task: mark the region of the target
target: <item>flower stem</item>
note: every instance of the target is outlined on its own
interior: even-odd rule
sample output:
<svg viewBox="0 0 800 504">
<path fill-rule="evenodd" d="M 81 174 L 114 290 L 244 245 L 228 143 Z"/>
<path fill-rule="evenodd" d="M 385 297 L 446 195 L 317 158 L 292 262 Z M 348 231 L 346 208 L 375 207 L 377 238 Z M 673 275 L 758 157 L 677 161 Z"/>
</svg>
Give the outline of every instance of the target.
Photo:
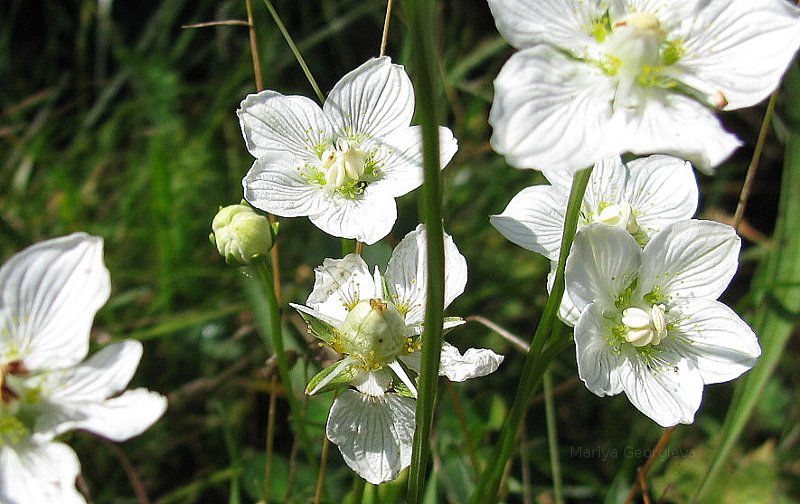
<svg viewBox="0 0 800 504">
<path fill-rule="evenodd" d="M 637 480 L 636 481 L 629 492 L 623 504 L 631 504 L 639 491 L 642 487 L 642 482 L 646 480 L 646 477 L 655 461 L 666 446 L 675 428 L 676 427 L 670 427 L 665 429 L 661 437 L 654 448 L 650 456 L 643 467 L 638 472 Z"/>
<path fill-rule="evenodd" d="M 388 38 L 389 28 L 391 16 L 394 0 L 388 0 L 384 22 L 379 56 L 382 57 L 385 55 Z"/>
<path fill-rule="evenodd" d="M 277 385 L 278 387 L 277 377 L 274 373 L 271 378 L 267 427 L 265 446 L 266 457 L 264 475 L 263 498 L 265 502 L 269 502 L 272 476 L 273 452 L 274 443 L 275 423 L 277 400 Z"/>
<path fill-rule="evenodd" d="M 416 412 L 416 428 L 413 441 L 407 499 L 409 504 L 415 504 L 421 501 L 424 492 L 426 472 L 430 448 L 429 441 L 436 395 L 442 340 L 444 297 L 444 244 L 442 221 L 441 183 L 438 121 L 436 115 L 438 98 L 437 79 L 438 57 L 435 45 L 435 34 L 437 30 L 436 0 L 410 0 L 406 5 L 412 38 L 415 42 L 413 56 L 416 84 L 417 116 L 422 127 L 424 180 L 421 206 L 426 228 L 427 248 L 427 293 L 423 340 Z"/>
<path fill-rule="evenodd" d="M 268 334 L 262 334 L 266 344 L 274 349 L 278 363 L 278 368 L 281 380 L 285 390 L 292 417 L 292 421 L 301 446 L 312 466 L 314 465 L 314 460 L 307 434 L 305 430 L 304 416 L 299 402 L 294 393 L 289 366 L 284 347 L 282 328 L 281 312 L 276 293 L 270 265 L 268 261 L 264 260 L 255 263 L 251 270 L 259 281 L 265 294 L 268 312 Z"/>
<path fill-rule="evenodd" d="M 330 446 L 330 442 L 327 436 L 323 435 L 323 444 L 320 459 L 320 464 L 313 503 L 316 504 L 320 504 L 322 501 L 327 462 Z"/>
<path fill-rule="evenodd" d="M 739 227 L 742 221 L 752 186 L 755 180 L 755 176 L 758 167 L 768 131 L 769 131 L 778 96 L 778 91 L 775 91 L 770 98 L 764 115 L 751 161 L 748 168 L 734 215 L 733 226 L 738 232 Z"/>
<path fill-rule="evenodd" d="M 549 455 L 551 464 L 551 474 L 553 482 L 554 504 L 564 504 L 563 489 L 559 456 L 557 427 L 555 411 L 551 370 L 548 367 L 543 376 L 543 386 L 545 398 L 545 408 Z"/>
<path fill-rule="evenodd" d="M 565 288 L 564 271 L 566 260 L 574 238 L 584 194 L 591 174 L 592 168 L 587 168 L 575 174 L 566 213 L 560 252 L 554 285 L 546 303 L 540 322 L 533 337 L 531 347 L 527 355 L 509 416 L 501 431 L 500 438 L 487 467 L 483 473 L 471 502 L 478 504 L 488 502 L 494 502 L 498 492 L 504 468 L 513 451 L 516 439 L 527 408 L 546 369 L 550 359 L 557 353 L 551 350 L 565 344 L 563 341 L 553 341 L 551 346 L 543 351 L 546 341 L 552 332 Z"/>
<path fill-rule="evenodd" d="M 302 69 L 306 77 L 314 91 L 320 103 L 324 103 L 325 97 L 321 91 L 309 68 L 296 45 L 270 0 L 262 0 L 290 48 L 295 57 Z"/>
<path fill-rule="evenodd" d="M 247 15 L 247 20 L 249 31 L 249 39 L 254 75 L 255 84 L 257 92 L 261 92 L 264 88 L 259 53 L 252 8 L 252 4 L 251 0 L 245 0 Z"/>
</svg>

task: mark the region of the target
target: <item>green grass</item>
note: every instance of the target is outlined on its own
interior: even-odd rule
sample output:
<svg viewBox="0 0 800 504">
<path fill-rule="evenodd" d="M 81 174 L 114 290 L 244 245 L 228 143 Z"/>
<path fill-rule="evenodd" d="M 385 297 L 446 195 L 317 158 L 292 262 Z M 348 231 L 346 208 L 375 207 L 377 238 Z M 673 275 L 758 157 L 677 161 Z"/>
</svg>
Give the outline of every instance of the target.
<svg viewBox="0 0 800 504">
<path fill-rule="evenodd" d="M 95 342 L 132 337 L 144 341 L 145 355 L 133 383 L 162 392 L 171 399 L 168 414 L 147 433 L 120 446 L 153 502 L 255 502 L 262 496 L 272 350 L 258 333 L 264 318 L 237 269 L 227 266 L 207 239 L 217 208 L 242 199 L 241 178 L 253 162 L 244 145 L 234 110 L 254 87 L 247 29 L 241 26 L 183 29 L 181 25 L 220 19 L 246 19 L 244 2 L 223 0 L 114 2 L 110 17 L 99 22 L 96 1 L 38 3 L 10 0 L 0 4 L 0 253 L 2 259 L 36 241 L 80 230 L 103 236 L 113 287 L 112 297 L 95 320 Z M 447 315 L 482 315 L 529 341 L 544 309 L 547 261 L 508 242 L 487 223 L 523 187 L 543 180 L 539 173 L 512 169 L 488 147 L 492 81 L 512 50 L 498 36 L 485 2 L 435 2 L 441 21 L 437 26 L 436 111 L 459 139 L 459 153 L 441 175 L 445 230 L 452 235 L 470 265 L 467 291 L 447 310 Z M 769 270 L 767 253 L 784 242 L 769 242 L 776 220 L 785 135 L 770 135 L 746 218 L 756 232 L 746 231 L 743 267 L 724 299 L 758 327 L 766 326 L 763 299 L 778 300 L 781 328 L 780 344 L 766 374 L 758 374 L 766 392 L 751 399 L 751 409 L 717 481 L 754 467 L 770 484 L 761 489 L 755 480 L 740 493 L 789 503 L 800 491 L 796 479 L 800 417 L 797 374 L 796 309 L 784 303 L 797 288 L 796 276 L 770 290 L 755 269 Z M 563 494 L 566 502 L 617 502 L 626 494 L 644 460 L 640 451 L 652 448 L 662 431 L 621 397 L 599 399 L 577 383 L 574 348 L 568 346 L 552 358 L 553 389 L 568 384 L 553 400 Z M 416 492 L 422 502 L 464 502 L 478 485 L 463 437 L 469 436 L 480 468 L 490 464 L 524 367 L 524 356 L 498 335 L 473 321 L 447 335 L 460 348 L 486 346 L 508 356 L 497 374 L 454 386 L 464 414 L 457 417 L 451 396 L 440 381 L 431 430 L 431 453 Z M 316 2 L 272 2 L 324 94 L 348 71 L 379 52 L 385 4 L 382 0 L 323 0 Z M 300 403 L 305 382 L 319 370 L 320 353 L 285 302 L 304 302 L 313 285 L 313 268 L 341 253 L 341 240 L 325 236 L 304 218 L 282 219 L 280 237 L 284 335 L 294 393 Z M 677 454 L 653 467 L 653 487 L 675 501 L 691 497 L 710 465 L 735 386 L 725 384 L 707 387 L 696 423 L 678 428 L 669 447 Z M 270 502 L 311 502 L 330 394 L 307 399 L 304 418 L 312 461 L 294 451 L 287 392 L 278 387 Z M 525 412 L 524 436 L 517 441 L 503 489 L 508 502 L 550 498 L 553 487 L 544 402 L 536 399 Z M 716 218 L 732 215 L 764 106 L 722 117 L 748 143 L 712 178 L 702 177 L 701 215 Z M 96 503 L 134 502 L 134 493 L 116 451 L 105 441 L 80 431 L 66 437 L 82 459 L 85 486 Z M 263 3 L 253 2 L 265 88 L 314 98 L 314 91 Z M 386 52 L 406 67 L 416 83 L 420 76 L 408 2 L 397 2 Z M 384 266 L 393 245 L 421 221 L 420 190 L 399 199 L 399 217 L 391 237 L 365 251 L 368 263 Z M 359 487 L 333 446 L 327 464 L 326 502 L 341 502 Z M 404 502 L 408 480 L 362 489 L 364 502 Z M 796 119 L 783 114 L 778 106 L 778 132 L 797 128 Z M 778 228 L 797 230 L 794 216 Z"/>
</svg>

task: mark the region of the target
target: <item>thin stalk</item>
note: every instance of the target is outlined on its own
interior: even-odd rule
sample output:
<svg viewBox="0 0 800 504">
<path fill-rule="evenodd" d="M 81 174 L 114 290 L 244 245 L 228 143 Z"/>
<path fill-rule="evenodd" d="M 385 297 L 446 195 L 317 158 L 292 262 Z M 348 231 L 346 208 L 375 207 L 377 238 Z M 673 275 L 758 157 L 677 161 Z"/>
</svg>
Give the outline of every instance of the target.
<svg viewBox="0 0 800 504">
<path fill-rule="evenodd" d="M 304 417 L 300 404 L 294 393 L 289 366 L 284 347 L 282 328 L 281 312 L 276 293 L 273 286 L 274 282 L 270 266 L 267 261 L 259 261 L 251 268 L 260 282 L 266 296 L 268 313 L 268 326 L 270 339 L 267 335 L 263 335 L 274 350 L 276 355 L 281 382 L 285 389 L 290 408 L 292 419 L 301 447 L 305 452 L 310 464 L 313 465 L 314 460 L 305 428 Z"/>
<path fill-rule="evenodd" d="M 563 485 L 561 475 L 561 469 L 559 457 L 558 439 L 556 418 L 553 394 L 552 374 L 549 368 L 545 372 L 542 379 L 545 399 L 545 410 L 548 444 L 549 454 L 551 466 L 551 475 L 553 482 L 553 486 L 554 500 L 555 504 L 564 504 L 563 489 Z"/>
<path fill-rule="evenodd" d="M 265 446 L 266 458 L 264 474 L 264 479 L 263 494 L 264 502 L 268 503 L 270 496 L 271 480 L 273 457 L 275 426 L 277 399 L 277 388 L 278 384 L 276 375 L 273 374 L 271 378 L 271 385 L 270 389 L 267 428 Z"/>
<path fill-rule="evenodd" d="M 391 16 L 394 0 L 388 0 L 384 23 L 379 56 L 382 57 L 385 55 L 388 38 L 389 29 Z"/>
<path fill-rule="evenodd" d="M 260 53 L 258 49 L 258 43 L 254 20 L 251 0 L 245 0 L 247 15 L 247 22 L 249 37 L 249 41 L 256 91 L 260 92 L 264 90 L 262 69 L 260 61 Z M 278 303 L 281 306 L 283 301 L 280 274 L 280 261 L 279 246 L 276 241 L 270 251 L 273 269 L 273 285 Z M 274 227 L 278 219 L 273 214 L 267 214 L 270 225 Z"/>
<path fill-rule="evenodd" d="M 260 92 L 264 89 L 257 38 L 256 34 L 252 8 L 252 4 L 251 0 L 245 0 L 247 15 L 247 23 L 249 30 L 249 40 L 254 74 L 255 84 L 257 92 Z"/>
<path fill-rule="evenodd" d="M 554 285 L 546 303 L 540 322 L 535 332 L 531 346 L 526 358 L 511 410 L 508 419 L 504 425 L 489 464 L 484 471 L 471 501 L 475 504 L 494 502 L 498 492 L 504 468 L 513 453 L 515 441 L 529 404 L 548 365 L 555 352 L 542 351 L 547 340 L 554 328 L 565 287 L 564 280 L 564 268 L 576 231 L 582 201 L 592 170 L 588 168 L 575 174 L 566 213 L 560 252 Z M 554 341 L 554 347 L 564 343 L 560 341 Z"/>
<path fill-rule="evenodd" d="M 438 121 L 436 115 L 438 99 L 437 62 L 438 56 L 434 42 L 437 24 L 435 0 L 410 0 L 407 5 L 411 35 L 415 42 L 413 56 L 414 68 L 416 75 L 416 92 L 417 114 L 422 128 L 424 181 L 421 207 L 427 232 L 427 290 L 423 340 L 416 412 L 416 428 L 413 441 L 407 499 L 410 504 L 417 504 L 422 500 L 430 448 L 429 442 L 437 389 L 439 363 L 442 344 L 442 335 L 444 300 L 444 248 L 442 222 L 442 205 Z"/>
<path fill-rule="evenodd" d="M 738 231 L 740 225 L 742 221 L 753 183 L 754 183 L 761 156 L 774 112 L 777 101 L 778 91 L 775 91 L 770 98 L 762 122 L 753 155 L 747 171 L 735 212 L 733 222 L 733 227 Z"/>
<path fill-rule="evenodd" d="M 675 429 L 675 427 L 670 427 L 665 429 L 661 437 L 657 443 L 648 459 L 643 467 L 637 471 L 637 479 L 627 496 L 623 504 L 631 504 L 639 491 L 639 490 L 643 488 L 643 482 L 646 482 L 646 478 L 655 461 L 657 460 L 661 453 L 667 445 L 671 436 Z"/>
<path fill-rule="evenodd" d="M 323 435 L 323 444 L 320 459 L 320 466 L 316 483 L 315 493 L 313 501 L 314 504 L 320 504 L 322 501 L 326 469 L 327 462 L 329 453 L 330 443 L 327 436 Z"/>
<path fill-rule="evenodd" d="M 303 71 L 318 99 L 320 103 L 324 103 L 325 97 L 318 85 L 305 61 L 292 38 L 270 0 L 262 0 L 283 36 Z"/>
</svg>

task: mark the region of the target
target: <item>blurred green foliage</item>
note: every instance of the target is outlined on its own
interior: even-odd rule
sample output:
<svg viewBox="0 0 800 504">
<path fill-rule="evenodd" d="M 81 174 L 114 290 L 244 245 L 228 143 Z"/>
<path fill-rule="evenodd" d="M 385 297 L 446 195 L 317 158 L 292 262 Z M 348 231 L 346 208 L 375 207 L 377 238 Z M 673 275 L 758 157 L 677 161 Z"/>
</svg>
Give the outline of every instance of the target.
<svg viewBox="0 0 800 504">
<path fill-rule="evenodd" d="M 134 502 L 131 480 L 140 480 L 153 502 L 222 502 L 240 487 L 242 502 L 262 499 L 269 392 L 278 394 L 270 495 L 272 502 L 309 502 L 317 475 L 302 456 L 295 457 L 284 392 L 270 379 L 275 370 L 257 332 L 259 324 L 239 271 L 225 265 L 207 239 L 216 209 L 241 200 L 241 179 L 252 162 L 241 137 L 234 110 L 254 86 L 247 30 L 244 26 L 181 28 L 190 23 L 247 18 L 242 0 L 152 0 L 140 2 L 4 0 L 0 5 L 0 257 L 4 258 L 35 241 L 80 230 L 103 236 L 114 289 L 108 305 L 99 313 L 92 337 L 99 344 L 118 338 L 141 338 L 147 347 L 135 383 L 167 394 L 171 405 L 165 417 L 144 435 L 113 450 L 108 442 L 81 432 L 68 435 L 84 466 L 80 487 L 96 503 Z M 470 263 L 468 290 L 450 307 L 448 315 L 482 315 L 529 341 L 545 299 L 546 260 L 508 242 L 487 223 L 522 187 L 544 181 L 538 173 L 511 169 L 489 146 L 488 114 L 494 77 L 512 50 L 496 33 L 486 2 L 441 1 L 441 74 L 447 106 L 441 113 L 460 141 L 459 153 L 445 171 L 445 227 Z M 559 391 L 556 404 L 565 492 L 568 502 L 617 502 L 624 495 L 661 431 L 620 397 L 597 399 L 577 381 L 573 351 L 556 360 L 552 373 Z M 485 346 L 508 355 L 499 373 L 439 393 L 427 501 L 464 503 L 474 485 L 474 463 L 483 464 L 507 413 L 523 356 L 500 336 L 472 321 L 447 338 L 458 347 Z M 798 345 L 790 343 L 746 433 L 729 478 L 737 486 L 716 491 L 713 502 L 785 502 L 798 493 Z M 385 6 L 382 0 L 276 0 L 274 4 L 324 92 L 345 73 L 378 53 Z M 709 386 L 696 425 L 679 428 L 670 447 L 691 454 L 658 463 L 653 485 L 669 502 L 683 502 L 708 464 L 708 442 L 718 430 L 730 397 L 731 385 Z M 313 283 L 313 269 L 326 257 L 339 257 L 341 241 L 323 235 L 304 218 L 282 220 L 279 240 L 284 301 L 305 301 Z M 774 137 L 768 143 L 748 215 L 749 258 L 727 297 L 746 315 L 753 309 L 744 295 L 774 222 L 782 147 Z M 508 502 L 549 502 L 551 495 L 543 402 L 533 404 L 508 479 Z M 266 87 L 287 94 L 314 95 L 262 3 L 254 3 L 254 12 Z M 713 179 L 703 178 L 702 215 L 724 220 L 733 210 L 751 147 L 745 147 Z M 298 393 L 327 357 L 309 341 L 299 316 L 285 311 L 287 346 L 297 357 L 292 376 Z M 417 191 L 399 200 L 399 218 L 390 238 L 364 252 L 368 263 L 384 266 L 393 245 L 418 223 Z M 325 502 L 342 502 L 353 485 L 353 476 L 332 447 L 326 480 Z M 390 31 L 388 55 L 407 65 L 412 44 L 400 1 Z M 333 398 L 329 394 L 307 400 L 306 418 L 319 455 L 327 411 Z M 754 142 L 762 108 L 723 117 L 748 144 Z M 364 502 L 401 502 L 406 484 L 402 481 L 364 492 Z M 465 446 L 465 433 L 475 449 L 473 460 Z M 752 496 L 751 500 L 727 500 L 723 495 Z"/>
</svg>

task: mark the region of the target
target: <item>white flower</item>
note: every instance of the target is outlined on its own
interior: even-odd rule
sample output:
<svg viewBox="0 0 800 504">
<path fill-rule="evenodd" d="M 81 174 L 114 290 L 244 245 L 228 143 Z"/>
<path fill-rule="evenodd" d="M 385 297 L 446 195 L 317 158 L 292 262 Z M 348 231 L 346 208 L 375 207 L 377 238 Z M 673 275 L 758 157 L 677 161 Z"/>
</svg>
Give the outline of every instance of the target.
<svg viewBox="0 0 800 504">
<path fill-rule="evenodd" d="M 384 276 L 376 269 L 372 275 L 360 255 L 351 254 L 339 260 L 326 259 L 316 271 L 316 282 L 306 306 L 292 304 L 309 324 L 309 331 L 346 357 L 312 377 L 306 390 L 310 394 L 350 386 L 336 398 L 329 414 L 326 431 L 327 437 L 338 446 L 346 463 L 369 483 L 377 484 L 394 479 L 410 462 L 415 420 L 416 385 L 413 378 L 419 371 L 426 295 L 426 247 L 424 226 L 420 225 L 403 239 L 394 250 Z M 497 369 L 504 358 L 487 349 L 470 349 L 462 356 L 454 346 L 443 343 L 439 373 L 455 382 L 489 374 Z M 445 236 L 445 308 L 466 288 L 467 263 L 449 236 Z M 446 318 L 444 330 L 464 323 L 460 318 Z"/>
<path fill-rule="evenodd" d="M 127 341 L 107 346 L 84 362 L 89 346 L 89 333 L 95 313 L 107 301 L 110 291 L 109 274 L 102 261 L 102 240 L 82 233 L 41 242 L 13 256 L 0 270 L 0 436 L 0 503 L 81 503 L 85 501 L 73 486 L 80 467 L 75 453 L 67 446 L 53 440 L 57 436 L 72 429 L 84 429 L 115 441 L 121 441 L 140 434 L 162 415 L 166 407 L 166 398 L 141 388 L 122 392 L 132 378 L 142 354 L 142 345 L 137 341 Z"/>
<path fill-rule="evenodd" d="M 642 249 L 628 232 L 602 224 L 591 224 L 578 233 L 566 269 L 566 290 L 581 314 L 574 329 L 579 375 L 590 391 L 600 396 L 615 395 L 623 391 L 639 410 L 662 426 L 691 423 L 700 404 L 704 385 L 732 380 L 751 368 L 761 352 L 754 332 L 731 309 L 716 300 L 726 287 L 737 270 L 740 241 L 731 227 L 714 222 L 690 220 L 668 225 Z"/>
<path fill-rule="evenodd" d="M 578 230 L 594 222 L 599 222 L 627 230 L 642 247 L 667 224 L 691 218 L 697 209 L 698 188 L 690 163 L 668 156 L 654 155 L 630 161 L 626 166 L 618 157 L 607 158 L 595 165 L 585 193 L 578 223 Z M 572 179 L 571 174 L 547 169 L 544 173 L 552 185 L 536 185 L 524 189 L 513 198 L 503 212 L 490 218 L 491 224 L 513 243 L 543 255 L 552 262 L 547 289 L 551 290 L 560 249 L 562 232 Z M 579 315 L 568 296 L 563 297 L 559 316 L 569 325 L 574 325 Z"/>
<path fill-rule="evenodd" d="M 712 109 L 730 110 L 753 105 L 766 97 L 776 86 L 800 44 L 800 10 L 784 0 L 488 0 L 499 31 L 519 51 L 510 58 L 495 81 L 495 96 L 489 120 L 494 129 L 491 145 L 513 165 L 520 168 L 579 170 L 606 156 L 630 152 L 638 154 L 665 153 L 692 160 L 697 168 L 707 172 L 726 159 L 741 142 L 722 128 Z"/>
<path fill-rule="evenodd" d="M 411 83 L 402 66 L 393 64 L 388 56 L 368 61 L 346 75 L 336 84 L 321 108 L 310 99 L 300 96 L 284 96 L 271 90 L 246 97 L 237 113 L 248 150 L 257 159 L 243 181 L 245 199 L 257 208 L 283 217 L 308 216 L 317 227 L 334 236 L 357 239 L 368 244 L 374 243 L 389 233 L 396 219 L 396 204 L 394 200 L 421 185 L 423 179 L 421 130 L 419 126 L 409 126 L 414 110 L 414 96 Z M 445 166 L 457 150 L 457 143 L 449 129 L 440 126 L 441 166 Z"/>
</svg>

